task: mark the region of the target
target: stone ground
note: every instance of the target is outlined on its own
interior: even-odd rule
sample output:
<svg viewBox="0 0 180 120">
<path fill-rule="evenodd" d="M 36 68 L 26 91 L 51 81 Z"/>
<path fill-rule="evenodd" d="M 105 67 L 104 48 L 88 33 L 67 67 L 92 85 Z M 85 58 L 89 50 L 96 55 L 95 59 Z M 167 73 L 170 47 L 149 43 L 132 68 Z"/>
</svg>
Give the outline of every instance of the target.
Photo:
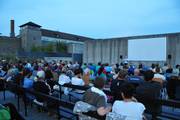
<svg viewBox="0 0 180 120">
<path fill-rule="evenodd" d="M 54 116 L 48 116 L 48 113 L 46 112 L 40 112 L 38 111 L 36 106 L 34 104 L 33 107 L 29 106 L 28 107 L 28 115 L 26 118 L 24 115 L 24 104 L 23 106 L 21 99 L 20 101 L 20 108 L 19 113 L 23 116 L 24 116 L 26 120 L 54 120 L 58 119 Z M 4 93 L 0 92 L 0 102 L 1 104 L 9 102 L 14 104 L 17 108 L 17 99 L 14 94 L 13 94 L 10 92 L 6 91 L 6 99 L 4 102 L 3 98 L 3 94 Z M 163 110 L 164 112 L 169 114 L 178 116 L 180 119 L 180 109 L 171 108 L 167 107 L 163 107 Z M 61 111 L 61 114 L 64 116 L 69 116 L 67 117 L 71 116 L 71 115 Z M 161 119 L 164 120 L 169 120 L 171 119 L 162 118 L 158 118 L 161 120 Z M 61 118 L 61 120 L 67 120 L 69 119 Z M 150 119 L 150 116 L 149 115 L 145 115 L 149 118 L 147 119 Z M 62 97 L 65 99 L 67 99 L 67 97 Z M 71 117 L 72 119 L 74 118 L 72 117 Z"/>
</svg>

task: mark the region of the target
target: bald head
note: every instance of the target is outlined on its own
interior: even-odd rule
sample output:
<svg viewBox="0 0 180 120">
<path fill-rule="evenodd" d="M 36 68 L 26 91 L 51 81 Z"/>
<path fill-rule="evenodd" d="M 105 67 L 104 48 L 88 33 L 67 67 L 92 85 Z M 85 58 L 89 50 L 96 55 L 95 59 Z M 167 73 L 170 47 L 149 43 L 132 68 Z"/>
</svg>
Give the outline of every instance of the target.
<svg viewBox="0 0 180 120">
<path fill-rule="evenodd" d="M 134 75 L 138 75 L 137 76 L 140 74 L 140 70 L 139 69 L 135 69 L 134 71 Z"/>
</svg>

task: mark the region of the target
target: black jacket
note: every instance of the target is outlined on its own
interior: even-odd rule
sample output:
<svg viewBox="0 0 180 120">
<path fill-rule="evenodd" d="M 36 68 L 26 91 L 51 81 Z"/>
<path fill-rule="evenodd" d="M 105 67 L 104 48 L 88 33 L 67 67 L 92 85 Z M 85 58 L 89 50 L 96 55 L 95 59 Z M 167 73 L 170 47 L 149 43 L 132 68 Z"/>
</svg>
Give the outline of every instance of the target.
<svg viewBox="0 0 180 120">
<path fill-rule="evenodd" d="M 34 83 L 33 87 L 36 92 L 40 92 L 45 94 L 49 94 L 50 92 L 49 86 L 43 81 L 38 81 Z M 44 101 L 41 97 L 37 96 L 36 97 L 37 101 L 42 102 Z"/>
<path fill-rule="evenodd" d="M 114 101 L 117 100 L 122 100 L 121 93 L 121 86 L 125 83 L 127 82 L 124 80 L 113 80 L 111 84 L 110 89 L 114 97 Z"/>
</svg>

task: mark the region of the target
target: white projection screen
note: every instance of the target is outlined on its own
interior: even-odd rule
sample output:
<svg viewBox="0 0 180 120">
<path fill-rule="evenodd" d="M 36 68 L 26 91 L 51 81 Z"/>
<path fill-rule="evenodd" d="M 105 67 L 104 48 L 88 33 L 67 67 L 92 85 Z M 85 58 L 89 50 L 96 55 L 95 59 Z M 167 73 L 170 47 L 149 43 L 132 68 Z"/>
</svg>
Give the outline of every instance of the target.
<svg viewBox="0 0 180 120">
<path fill-rule="evenodd" d="M 128 40 L 128 60 L 137 61 L 165 61 L 166 59 L 166 39 L 165 37 L 163 38 L 154 38 L 142 39 Z"/>
</svg>

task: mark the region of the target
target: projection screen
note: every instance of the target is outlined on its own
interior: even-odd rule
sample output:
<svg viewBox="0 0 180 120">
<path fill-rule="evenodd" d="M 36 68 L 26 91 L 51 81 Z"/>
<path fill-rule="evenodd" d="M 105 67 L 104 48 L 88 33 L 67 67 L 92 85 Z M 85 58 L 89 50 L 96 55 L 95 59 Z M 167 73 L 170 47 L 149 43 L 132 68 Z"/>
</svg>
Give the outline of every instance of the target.
<svg viewBox="0 0 180 120">
<path fill-rule="evenodd" d="M 142 39 L 128 40 L 128 60 L 137 61 L 165 61 L 166 59 L 166 38 L 150 38 L 146 39 Z"/>
</svg>

